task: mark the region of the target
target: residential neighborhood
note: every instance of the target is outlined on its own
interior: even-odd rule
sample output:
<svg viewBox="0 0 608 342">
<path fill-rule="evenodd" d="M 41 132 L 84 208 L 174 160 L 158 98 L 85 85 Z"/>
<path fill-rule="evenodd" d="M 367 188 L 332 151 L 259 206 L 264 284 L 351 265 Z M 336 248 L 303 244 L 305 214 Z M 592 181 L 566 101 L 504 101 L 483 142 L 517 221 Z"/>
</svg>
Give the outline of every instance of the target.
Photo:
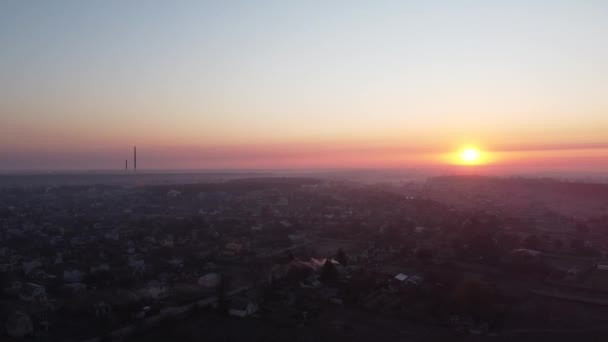
<svg viewBox="0 0 608 342">
<path fill-rule="evenodd" d="M 277 177 L 273 178 L 251 178 L 205 183 L 139 186 L 109 185 L 22 187 L 4 187 L 0 192 L 2 315 L 5 336 L 12 339 L 86 341 L 110 338 L 153 339 L 159 326 L 187 324 L 203 327 L 211 334 L 222 334 L 204 323 L 212 315 L 214 320 L 239 318 L 313 329 L 326 329 L 318 320 L 338 311 L 371 317 L 413 323 L 437 337 L 457 335 L 506 336 L 532 328 L 541 332 L 564 327 L 595 329 L 601 327 L 601 315 L 608 312 L 608 266 L 605 217 L 579 217 L 561 214 L 548 207 L 530 206 L 528 212 L 503 210 L 512 198 L 485 200 L 493 194 L 486 178 L 477 179 L 484 191 L 460 190 L 463 201 L 457 206 L 439 196 L 438 178 L 425 183 L 369 184 L 315 178 Z M 572 311 L 548 309 L 560 301 L 567 307 L 580 305 L 579 314 L 589 308 L 588 319 L 572 321 Z M 345 321 L 339 336 L 357 335 L 357 327 Z M 476 181 L 455 179 L 447 187 Z M 469 202 L 475 203 L 477 210 L 465 209 Z"/>
</svg>

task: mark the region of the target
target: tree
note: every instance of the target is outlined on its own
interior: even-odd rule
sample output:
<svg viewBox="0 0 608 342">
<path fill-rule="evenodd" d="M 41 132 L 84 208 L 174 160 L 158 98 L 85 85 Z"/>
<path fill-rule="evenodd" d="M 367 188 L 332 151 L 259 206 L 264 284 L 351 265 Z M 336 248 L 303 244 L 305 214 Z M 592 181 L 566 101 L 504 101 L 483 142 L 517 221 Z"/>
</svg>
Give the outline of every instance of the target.
<svg viewBox="0 0 608 342">
<path fill-rule="evenodd" d="M 217 311 L 220 313 L 227 313 L 228 311 L 227 293 L 229 286 L 229 278 L 226 276 L 222 274 L 221 276 L 220 274 L 220 280 L 217 287 L 217 297 L 218 295 Z"/>
<path fill-rule="evenodd" d="M 430 249 L 426 248 L 421 248 L 417 250 L 416 250 L 415 254 L 418 259 L 424 264 L 429 264 L 432 260 L 434 256 L 434 252 Z"/>
<path fill-rule="evenodd" d="M 581 239 L 573 239 L 572 241 L 571 239 L 570 247 L 576 251 L 578 253 L 584 249 L 584 241 Z"/>
<path fill-rule="evenodd" d="M 348 262 L 348 259 L 346 255 L 342 249 L 340 247 L 337 252 L 335 258 L 335 260 L 339 262 L 341 265 L 346 266 Z"/>
<path fill-rule="evenodd" d="M 338 278 L 338 271 L 335 266 L 332 262 L 330 258 L 328 258 L 322 267 L 320 276 L 320 280 L 325 283 L 335 282 Z"/>
<path fill-rule="evenodd" d="M 470 314 L 476 324 L 481 323 L 481 320 L 491 317 L 493 313 L 493 308 L 496 300 L 495 289 L 490 285 L 484 282 L 476 280 L 468 280 L 463 282 L 456 288 L 455 295 L 455 300 L 460 306 L 464 313 Z"/>
<path fill-rule="evenodd" d="M 575 228 L 577 232 L 578 233 L 582 235 L 588 234 L 590 230 L 588 225 L 584 223 L 580 222 L 578 222 Z"/>
<path fill-rule="evenodd" d="M 538 249 L 540 245 L 540 241 L 538 237 L 534 234 L 530 234 L 524 241 L 524 244 L 525 248 L 532 249 Z"/>
<path fill-rule="evenodd" d="M 491 258 L 495 259 L 498 251 L 495 240 L 492 235 L 488 232 L 483 232 L 474 235 L 469 238 L 470 244 L 470 249 L 473 254 L 477 257 L 481 257 L 489 259 Z"/>
<path fill-rule="evenodd" d="M 562 250 L 564 248 L 564 244 L 562 240 L 560 239 L 555 239 L 553 242 L 554 246 L 556 250 Z"/>
</svg>

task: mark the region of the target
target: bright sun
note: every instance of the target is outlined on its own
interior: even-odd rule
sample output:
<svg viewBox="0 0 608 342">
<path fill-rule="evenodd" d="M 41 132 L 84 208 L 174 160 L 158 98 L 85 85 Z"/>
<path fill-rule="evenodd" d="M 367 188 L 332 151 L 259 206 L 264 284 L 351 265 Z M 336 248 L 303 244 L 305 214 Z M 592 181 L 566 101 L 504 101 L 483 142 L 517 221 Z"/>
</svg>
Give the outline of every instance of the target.
<svg viewBox="0 0 608 342">
<path fill-rule="evenodd" d="M 480 158 L 480 154 L 478 150 L 474 148 L 466 148 L 461 152 L 460 157 L 463 162 L 471 164 L 477 162 Z"/>
</svg>

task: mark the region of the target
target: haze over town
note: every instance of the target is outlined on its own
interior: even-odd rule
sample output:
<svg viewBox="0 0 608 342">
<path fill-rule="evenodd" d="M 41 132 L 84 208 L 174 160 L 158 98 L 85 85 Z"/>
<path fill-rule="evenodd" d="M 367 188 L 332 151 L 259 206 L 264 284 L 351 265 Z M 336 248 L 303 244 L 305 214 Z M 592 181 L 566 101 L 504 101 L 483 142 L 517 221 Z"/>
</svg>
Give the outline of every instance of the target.
<svg viewBox="0 0 608 342">
<path fill-rule="evenodd" d="M 117 341 L 235 341 L 293 342 L 347 341 L 608 341 L 608 118 L 608 20 L 608 2 L 591 0 L 467 1 L 286 1 L 270 0 L 230 1 L 6 0 L 0 2 L 0 341 Z"/>
</svg>

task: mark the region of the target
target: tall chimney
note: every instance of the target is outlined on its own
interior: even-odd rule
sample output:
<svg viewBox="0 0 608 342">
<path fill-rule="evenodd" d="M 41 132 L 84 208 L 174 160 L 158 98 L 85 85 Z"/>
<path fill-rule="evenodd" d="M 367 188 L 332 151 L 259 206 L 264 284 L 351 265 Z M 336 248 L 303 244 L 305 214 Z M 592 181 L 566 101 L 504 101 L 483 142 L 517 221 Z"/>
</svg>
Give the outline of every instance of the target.
<svg viewBox="0 0 608 342">
<path fill-rule="evenodd" d="M 137 155 L 136 146 L 134 146 L 133 154 L 134 164 L 134 172 L 136 172 L 137 168 Z"/>
<path fill-rule="evenodd" d="M 128 161 L 126 158 L 125 163 L 125 173 L 128 173 Z"/>
</svg>

